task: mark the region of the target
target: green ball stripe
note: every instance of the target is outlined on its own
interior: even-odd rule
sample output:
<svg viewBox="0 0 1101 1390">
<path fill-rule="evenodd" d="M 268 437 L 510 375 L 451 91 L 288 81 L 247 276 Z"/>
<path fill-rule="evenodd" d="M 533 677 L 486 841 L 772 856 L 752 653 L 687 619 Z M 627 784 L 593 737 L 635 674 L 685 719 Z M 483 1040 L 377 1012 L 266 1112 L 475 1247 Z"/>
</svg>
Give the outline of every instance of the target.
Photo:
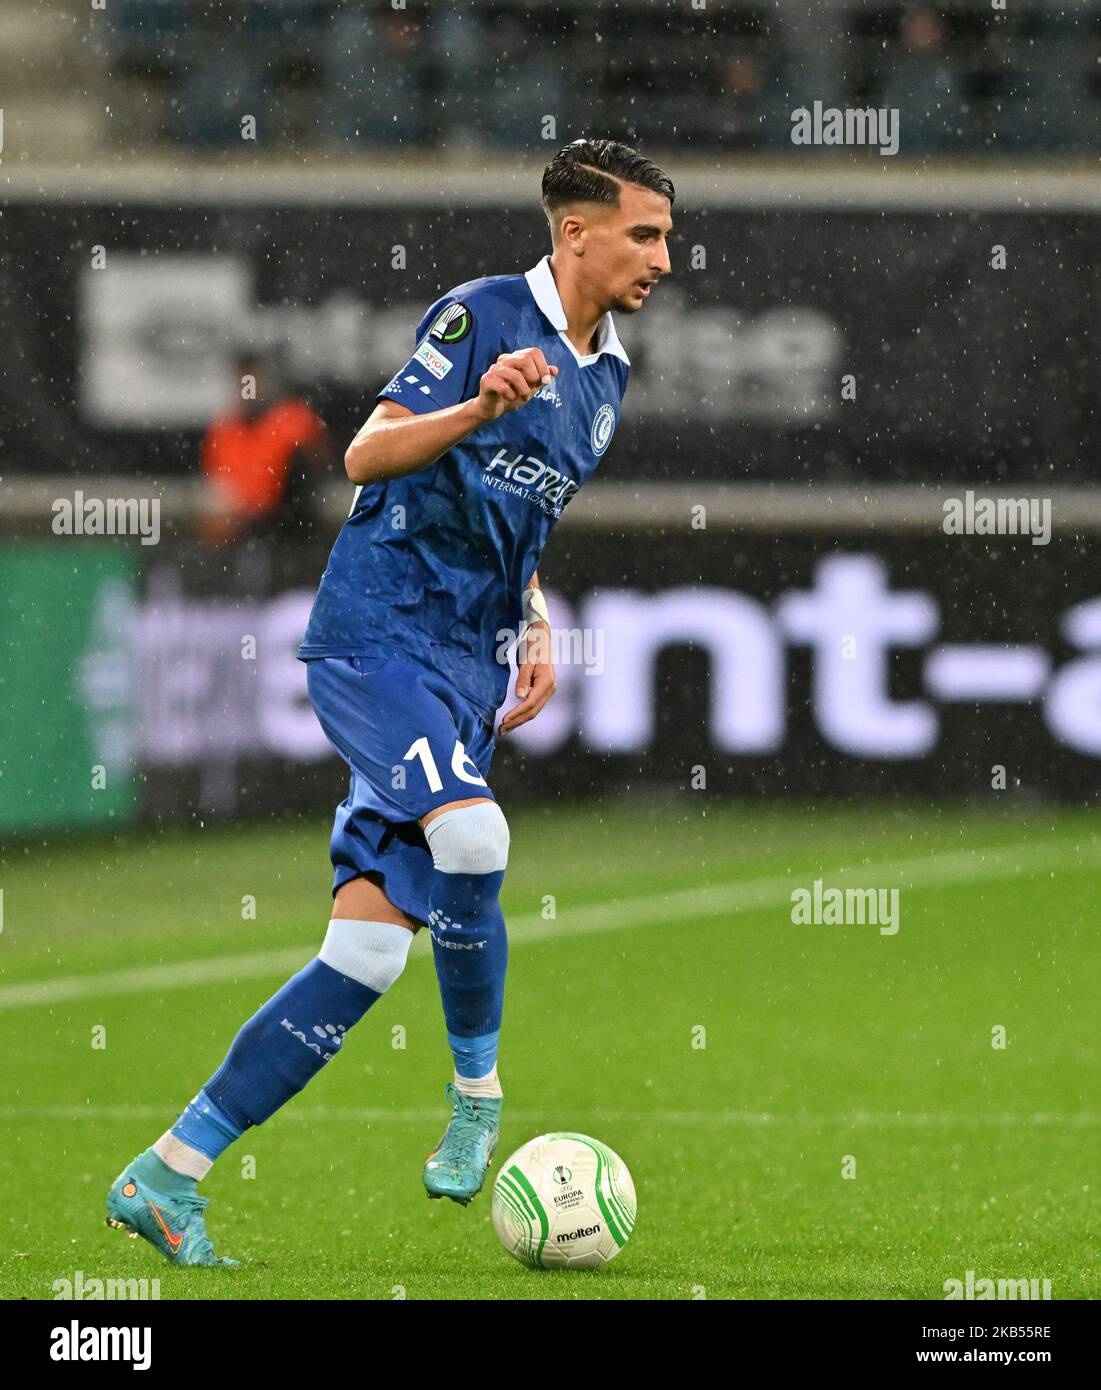
<svg viewBox="0 0 1101 1390">
<path fill-rule="evenodd" d="M 635 1204 L 629 1201 L 619 1189 L 614 1178 L 612 1166 L 609 1162 L 608 1180 L 610 1189 L 617 1206 L 617 1210 L 621 1212 L 622 1222 L 629 1236 L 633 1228 L 636 1216 L 636 1209 Z"/>
<path fill-rule="evenodd" d="M 625 1244 L 633 1229 L 636 1212 L 616 1189 L 611 1176 L 615 1166 L 611 1153 L 600 1143 L 585 1135 L 575 1132 L 561 1132 L 547 1137 L 570 1139 L 591 1149 L 597 1157 L 596 1191 L 598 1202 L 608 1221 L 611 1233 L 621 1247 Z M 611 1209 L 606 1208 L 605 1193 Z M 623 1235 L 616 1228 L 617 1224 L 622 1229 Z"/>
<path fill-rule="evenodd" d="M 609 1149 L 597 1141 L 592 1141 L 592 1147 L 603 1155 L 606 1166 L 606 1179 L 609 1191 L 609 1196 L 620 1216 L 621 1224 L 629 1237 L 633 1227 L 636 1214 L 634 1204 L 629 1202 L 619 1190 L 615 1180 L 616 1160 Z"/>
<path fill-rule="evenodd" d="M 538 1267 L 535 1254 L 536 1247 L 532 1220 L 519 1204 L 516 1198 L 511 1194 L 506 1198 L 502 1199 L 512 1214 L 519 1227 L 519 1239 L 521 1243 L 515 1252 L 523 1261 L 532 1267 Z"/>
<path fill-rule="evenodd" d="M 506 1173 L 502 1173 L 502 1178 L 514 1180 L 522 1195 L 526 1199 L 539 1223 L 540 1231 L 539 1243 L 535 1253 L 536 1263 L 542 1266 L 542 1255 L 549 1233 L 550 1224 L 547 1213 L 535 1191 L 523 1171 L 514 1164 Z"/>
<path fill-rule="evenodd" d="M 585 1136 L 571 1133 L 570 1138 L 589 1147 L 597 1157 L 597 1168 L 595 1186 L 598 1205 L 608 1224 L 609 1232 L 620 1248 L 626 1244 L 629 1232 L 621 1229 L 622 1220 L 612 1198 L 610 1185 L 607 1180 L 607 1170 L 609 1166 L 602 1148 Z"/>
<path fill-rule="evenodd" d="M 529 1265 L 537 1267 L 533 1220 L 521 1201 L 511 1188 L 508 1180 L 502 1175 L 498 1180 L 495 1190 L 495 1196 L 512 1215 L 520 1226 L 521 1239 L 526 1241 L 526 1248 L 518 1252 Z"/>
</svg>

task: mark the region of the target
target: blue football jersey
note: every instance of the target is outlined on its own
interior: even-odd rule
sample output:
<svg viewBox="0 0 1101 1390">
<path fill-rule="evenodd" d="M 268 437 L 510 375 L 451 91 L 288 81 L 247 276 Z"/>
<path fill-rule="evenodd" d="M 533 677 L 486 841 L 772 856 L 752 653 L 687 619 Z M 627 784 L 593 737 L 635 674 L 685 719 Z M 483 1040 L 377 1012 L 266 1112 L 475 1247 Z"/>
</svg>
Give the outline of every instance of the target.
<svg viewBox="0 0 1101 1390">
<path fill-rule="evenodd" d="M 608 312 L 599 323 L 592 355 L 581 356 L 565 335 L 566 319 L 547 255 L 526 274 L 486 277 L 461 284 L 432 305 L 415 330 L 416 351 L 377 396 L 396 401 L 418 414 L 440 410 L 477 396 L 481 377 L 504 352 L 537 346 L 559 373 L 525 405 L 478 427 L 433 463 L 413 474 L 360 487 L 335 543 L 319 587 L 299 657 L 402 655 L 443 674 L 490 720 L 508 692 L 507 637 L 517 632 L 522 618 L 522 596 L 561 511 L 601 462 L 618 423 L 630 365 Z"/>
</svg>

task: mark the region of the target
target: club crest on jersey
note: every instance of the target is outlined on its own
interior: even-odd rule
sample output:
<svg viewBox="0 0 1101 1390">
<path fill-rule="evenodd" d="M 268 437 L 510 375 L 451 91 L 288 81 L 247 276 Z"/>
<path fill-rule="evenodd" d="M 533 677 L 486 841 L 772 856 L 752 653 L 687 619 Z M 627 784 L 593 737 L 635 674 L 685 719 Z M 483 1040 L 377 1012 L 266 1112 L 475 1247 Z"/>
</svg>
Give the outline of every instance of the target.
<svg viewBox="0 0 1101 1390">
<path fill-rule="evenodd" d="M 429 336 L 446 344 L 455 344 L 465 338 L 473 328 L 473 317 L 471 312 L 463 303 L 452 303 L 444 308 L 433 323 L 429 331 Z"/>
<path fill-rule="evenodd" d="M 433 348 L 426 340 L 420 346 L 414 354 L 414 358 L 422 363 L 432 375 L 441 380 L 448 374 L 454 365 L 451 360 Z"/>
<path fill-rule="evenodd" d="M 594 419 L 591 434 L 591 443 L 594 454 L 599 456 L 606 450 L 614 432 L 616 421 L 614 410 L 610 404 L 604 403 L 598 410 Z"/>
</svg>

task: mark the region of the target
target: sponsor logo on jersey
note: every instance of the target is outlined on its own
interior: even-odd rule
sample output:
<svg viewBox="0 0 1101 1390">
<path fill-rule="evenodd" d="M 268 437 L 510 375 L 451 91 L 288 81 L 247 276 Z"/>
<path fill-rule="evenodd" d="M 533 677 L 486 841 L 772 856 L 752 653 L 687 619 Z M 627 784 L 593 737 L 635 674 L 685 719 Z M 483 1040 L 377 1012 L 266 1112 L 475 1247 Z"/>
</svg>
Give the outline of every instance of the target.
<svg viewBox="0 0 1101 1390">
<path fill-rule="evenodd" d="M 591 433 L 591 443 L 594 454 L 601 455 L 606 449 L 614 433 L 616 422 L 615 412 L 610 404 L 606 403 L 600 406 L 595 416 Z"/>
<path fill-rule="evenodd" d="M 435 350 L 426 340 L 419 346 L 414 354 L 414 359 L 422 363 L 433 376 L 441 380 L 449 373 L 454 364 L 441 353 Z"/>
<path fill-rule="evenodd" d="M 540 387 L 540 389 L 533 394 L 532 400 L 543 400 L 552 403 L 556 409 L 561 408 L 563 403 L 557 388 L 557 382 L 550 385 Z"/>
<path fill-rule="evenodd" d="M 463 303 L 453 303 L 444 308 L 433 323 L 428 335 L 446 344 L 454 344 L 465 338 L 473 327 L 473 317 L 471 312 Z"/>
<path fill-rule="evenodd" d="M 510 456 L 506 448 L 500 448 L 492 459 L 482 465 L 489 478 L 500 477 L 514 486 L 514 490 L 530 491 L 532 498 L 556 515 L 578 490 L 580 485 L 537 458 L 520 453 Z"/>
</svg>

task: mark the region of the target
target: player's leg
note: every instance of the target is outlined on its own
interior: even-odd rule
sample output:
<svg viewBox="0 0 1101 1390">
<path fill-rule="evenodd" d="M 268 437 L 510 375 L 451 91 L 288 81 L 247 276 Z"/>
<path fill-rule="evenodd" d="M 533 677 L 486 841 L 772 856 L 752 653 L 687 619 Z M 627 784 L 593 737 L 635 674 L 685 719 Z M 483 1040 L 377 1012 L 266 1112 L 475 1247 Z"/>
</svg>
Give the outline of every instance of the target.
<svg viewBox="0 0 1101 1390">
<path fill-rule="evenodd" d="M 499 1137 L 502 1092 L 496 1069 L 507 962 L 507 938 L 499 895 L 508 857 L 509 833 L 506 819 L 492 797 L 458 799 L 435 808 L 420 819 L 433 860 L 428 919 L 449 1044 L 454 1059 L 454 1080 L 447 1090 L 453 1113 L 444 1136 L 426 1161 L 423 1180 L 430 1197 L 448 1197 L 465 1205 L 481 1188 Z"/>
<path fill-rule="evenodd" d="M 289 980 L 240 1030 L 222 1063 L 177 1123 L 153 1148 L 173 1167 L 198 1179 L 205 1177 L 214 1160 L 246 1129 L 264 1122 L 304 1087 L 339 1052 L 345 1036 L 402 973 L 417 924 L 389 902 L 381 887 L 357 877 L 338 888 L 328 929 L 317 956 Z"/>
<path fill-rule="evenodd" d="M 239 1031 L 221 1064 L 168 1131 L 124 1170 L 108 1191 L 108 1224 L 127 1228 L 148 1238 L 166 1257 L 180 1264 L 225 1264 L 213 1254 L 202 1213 L 208 1201 L 195 1190 L 220 1155 L 249 1127 L 262 1123 L 302 1089 L 339 1051 L 346 1035 L 402 973 L 418 922 L 390 899 L 382 887 L 362 875 L 377 868 L 384 822 L 358 822 L 359 801 L 372 793 L 363 776 L 354 769 L 349 797 L 338 810 L 332 845 L 336 876 L 332 916 L 318 955 L 288 981 Z M 384 727 L 383 711 L 372 708 L 357 672 L 338 662 L 309 691 L 328 734 L 342 722 L 324 700 L 356 702 L 361 725 L 373 731 Z M 403 857 L 424 853 L 399 842 L 389 857 L 397 862 L 394 879 L 400 883 Z"/>
<path fill-rule="evenodd" d="M 508 828 L 485 780 L 493 750 L 493 723 L 464 700 L 447 677 L 422 665 L 398 659 L 368 657 L 310 663 L 310 692 L 326 733 L 352 764 L 352 794 L 338 813 L 333 838 L 333 860 L 338 873 L 378 868 L 389 899 L 417 920 L 428 921 L 455 1070 L 448 1097 L 458 1088 L 466 1108 L 479 1101 L 482 1121 L 499 1114 L 502 1096 L 495 1067 L 508 948 L 498 896 L 507 859 Z M 467 1173 L 451 1196 L 467 1201 L 484 1179 L 484 1160 L 476 1182 Z M 369 727 L 359 728 L 366 709 Z"/>
<path fill-rule="evenodd" d="M 496 801 L 481 796 L 452 802 L 432 810 L 420 820 L 433 860 L 428 919 L 447 1030 L 455 1067 L 455 1085 L 467 1094 L 500 1097 L 496 1066 L 507 957 L 507 940 L 499 899 L 510 844 L 507 822 Z"/>
<path fill-rule="evenodd" d="M 422 923 L 412 918 L 390 901 L 382 887 L 368 877 L 361 875 L 342 883 L 335 891 L 331 916 L 331 920 L 348 920 L 360 922 L 386 922 L 404 926 L 414 935 L 420 930 Z"/>
<path fill-rule="evenodd" d="M 205 1229 L 203 1212 L 208 1200 L 197 1194 L 197 1183 L 208 1174 L 215 1160 L 246 1130 L 265 1121 L 297 1093 L 339 1052 L 346 1034 L 401 974 L 417 924 L 391 903 L 377 885 L 359 877 L 341 886 L 334 900 L 333 915 L 319 953 L 247 1021 L 236 1036 L 220 1066 L 191 1101 L 176 1123 L 119 1175 L 108 1194 L 108 1222 L 145 1236 L 168 1258 L 179 1264 L 232 1264 L 216 1257 Z"/>
<path fill-rule="evenodd" d="M 332 856 L 338 870 L 372 863 L 385 877 L 387 896 L 413 917 L 428 922 L 456 1077 L 447 1088 L 453 1123 L 422 1176 L 430 1194 L 467 1202 L 480 1188 L 496 1142 L 502 1100 L 496 1065 L 508 945 L 498 896 L 507 860 L 508 827 L 486 781 L 493 750 L 493 722 L 463 699 L 450 679 L 428 667 L 398 659 L 366 657 L 347 661 L 311 662 L 311 696 L 327 733 L 353 766 L 353 794 L 338 814 Z M 364 708 L 375 712 L 369 729 L 356 731 Z"/>
</svg>

